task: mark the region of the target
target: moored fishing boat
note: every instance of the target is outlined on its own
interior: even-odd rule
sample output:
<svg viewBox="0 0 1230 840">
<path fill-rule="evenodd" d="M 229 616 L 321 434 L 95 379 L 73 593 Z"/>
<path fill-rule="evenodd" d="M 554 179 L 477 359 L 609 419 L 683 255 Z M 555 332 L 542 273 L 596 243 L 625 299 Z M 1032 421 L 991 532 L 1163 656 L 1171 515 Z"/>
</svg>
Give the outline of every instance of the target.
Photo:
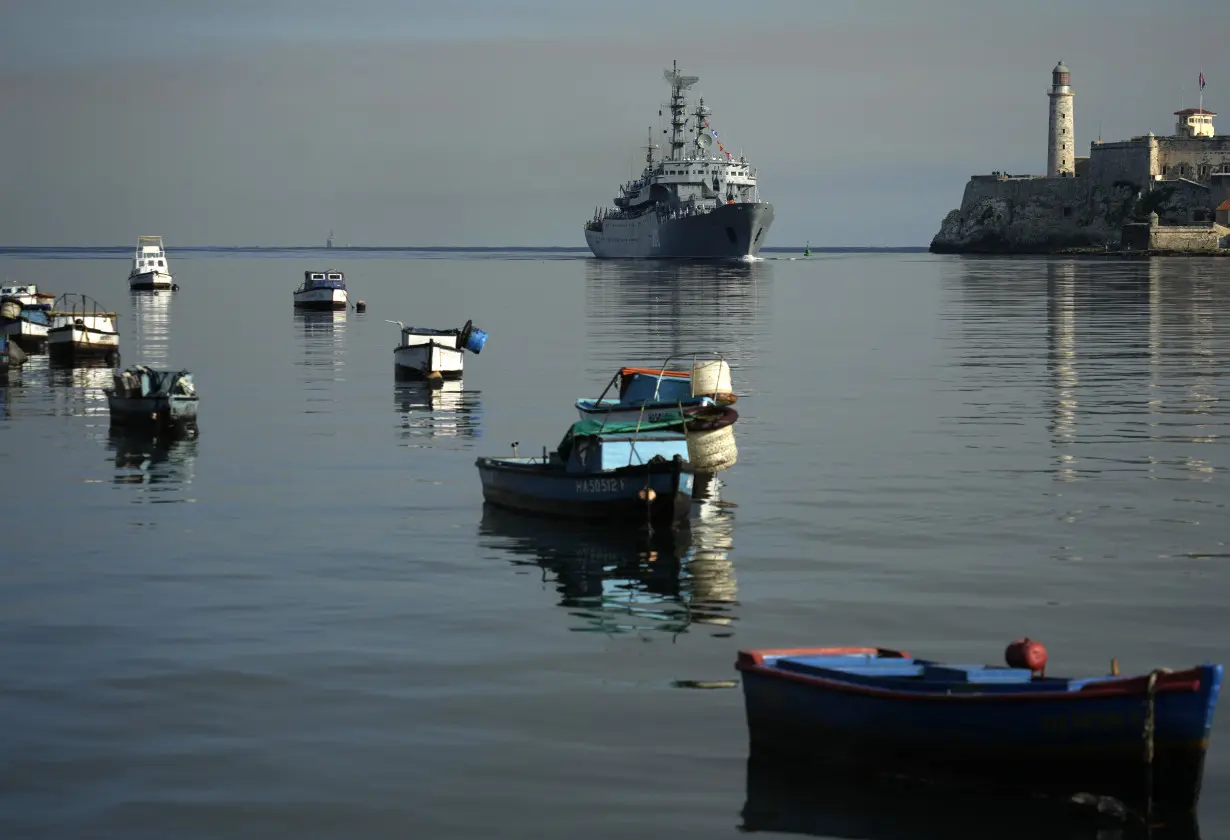
<svg viewBox="0 0 1230 840">
<path fill-rule="evenodd" d="M 476 461 L 486 502 L 526 513 L 590 520 L 664 523 L 685 520 L 690 512 L 694 470 L 687 461 L 687 442 L 679 423 L 605 424 L 582 420 L 571 426 L 556 451 L 537 457 L 481 457 Z"/>
<path fill-rule="evenodd" d="M 56 296 L 51 293 L 39 292 L 36 284 L 30 283 L 0 286 L 0 301 L 7 298 L 14 300 L 24 308 L 35 309 L 46 311 L 50 308 Z"/>
<path fill-rule="evenodd" d="M 26 305 L 16 298 L 5 297 L 0 299 L 0 334 L 4 334 L 27 353 L 39 352 L 45 347 L 50 320 L 46 307 L 39 305 Z"/>
<path fill-rule="evenodd" d="M 1008 647 L 1009 667 L 943 663 L 909 656 L 906 652 L 870 647 L 841 647 L 739 651 L 736 668 L 741 672 L 752 755 L 819 767 L 840 766 L 931 780 L 974 782 L 1000 789 L 1068 796 L 1082 794 L 1111 797 L 1148 813 L 1191 813 L 1196 807 L 1223 667 L 1214 663 L 1176 671 L 1161 668 L 1138 676 L 1098 676 L 1075 678 L 1047 676 L 1045 652 L 1038 643 L 1021 640 Z"/>
<path fill-rule="evenodd" d="M 294 308 L 312 310 L 345 310 L 348 304 L 348 290 L 343 272 L 331 269 L 326 271 L 305 271 L 303 283 L 293 292 Z"/>
<path fill-rule="evenodd" d="M 461 329 L 439 329 L 408 326 L 399 321 L 387 321 L 399 326 L 401 333 L 401 341 L 394 349 L 394 372 L 397 379 L 416 379 L 434 381 L 461 379 L 464 371 L 464 349 L 477 354 L 481 352 L 487 338 L 487 333 L 476 327 L 469 320 Z"/>
<path fill-rule="evenodd" d="M 51 322 L 47 334 L 47 349 L 52 361 L 71 363 L 79 361 L 101 360 L 113 365 L 119 362 L 119 335 L 116 326 L 116 313 L 103 310 L 94 299 L 82 294 L 66 293 L 57 297 L 50 314 Z"/>
<path fill-rule="evenodd" d="M 199 403 L 192 374 L 184 370 L 157 370 L 141 364 L 115 373 L 112 388 L 103 390 L 107 396 L 112 425 L 176 427 L 195 430 Z"/>
<path fill-rule="evenodd" d="M 169 260 L 165 252 L 161 236 L 139 236 L 133 259 L 128 281 L 131 290 L 168 290 L 176 287 L 169 269 Z"/>
<path fill-rule="evenodd" d="M 692 355 L 691 371 L 673 370 L 670 366 L 679 355 L 668 357 L 660 368 L 621 367 L 597 399 L 578 399 L 575 404 L 581 419 L 617 423 L 685 421 L 690 461 L 697 474 L 709 474 L 732 467 L 738 459 L 733 426 L 739 415 L 729 406 L 738 400 L 732 388 L 729 364 L 719 355 L 712 359 Z M 607 397 L 612 392 L 618 393 L 618 397 Z"/>
</svg>

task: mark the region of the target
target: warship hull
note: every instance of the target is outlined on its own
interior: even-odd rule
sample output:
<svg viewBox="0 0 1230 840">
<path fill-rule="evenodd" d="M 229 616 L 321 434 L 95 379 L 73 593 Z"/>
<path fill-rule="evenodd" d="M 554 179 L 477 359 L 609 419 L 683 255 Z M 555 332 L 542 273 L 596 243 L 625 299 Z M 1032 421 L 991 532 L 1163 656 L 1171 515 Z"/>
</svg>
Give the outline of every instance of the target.
<svg viewBox="0 0 1230 840">
<path fill-rule="evenodd" d="M 758 256 L 774 218 L 773 205 L 762 202 L 743 202 L 723 205 L 706 213 L 662 220 L 653 212 L 635 218 L 603 220 L 601 230 L 586 229 L 585 234 L 588 245 L 595 257 L 622 259 L 638 258 L 659 259 L 735 259 Z"/>
</svg>

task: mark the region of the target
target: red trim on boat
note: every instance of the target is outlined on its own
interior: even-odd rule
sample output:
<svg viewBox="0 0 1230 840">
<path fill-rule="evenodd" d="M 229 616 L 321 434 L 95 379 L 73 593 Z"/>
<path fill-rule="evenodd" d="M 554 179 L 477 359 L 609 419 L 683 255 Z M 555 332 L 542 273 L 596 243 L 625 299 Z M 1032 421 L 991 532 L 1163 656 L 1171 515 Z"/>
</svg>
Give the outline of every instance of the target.
<svg viewBox="0 0 1230 840">
<path fill-rule="evenodd" d="M 737 670 L 809 685 L 835 692 L 917 701 L 956 702 L 983 702 L 1054 701 L 1060 699 L 1097 699 L 1112 696 L 1141 696 L 1147 692 L 1148 675 L 1129 678 L 1120 678 L 1089 684 L 1075 691 L 1035 691 L 1015 693 L 966 693 L 944 694 L 880 688 L 783 670 L 765 664 L 766 657 L 858 655 L 874 654 L 882 658 L 910 658 L 906 652 L 870 647 L 828 647 L 824 648 L 794 648 L 739 651 L 735 665 Z M 1160 692 L 1197 692 L 1201 687 L 1199 667 L 1159 675 L 1155 691 Z"/>
<path fill-rule="evenodd" d="M 683 378 L 691 378 L 691 373 L 687 371 L 681 371 L 641 368 L 634 367 L 624 367 L 620 369 L 620 376 L 639 374 L 653 376 L 657 376 Z"/>
</svg>

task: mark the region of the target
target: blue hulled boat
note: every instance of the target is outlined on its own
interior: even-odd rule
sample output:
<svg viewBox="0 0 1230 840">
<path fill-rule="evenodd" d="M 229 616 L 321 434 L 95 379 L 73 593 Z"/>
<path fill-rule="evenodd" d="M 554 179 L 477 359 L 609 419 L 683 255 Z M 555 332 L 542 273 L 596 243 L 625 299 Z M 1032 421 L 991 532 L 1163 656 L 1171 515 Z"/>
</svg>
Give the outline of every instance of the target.
<svg viewBox="0 0 1230 840">
<path fill-rule="evenodd" d="M 1045 658 L 1039 671 L 1024 667 L 945 664 L 885 648 L 829 648 L 740 651 L 736 664 L 742 678 L 752 756 L 804 765 L 854 768 L 932 780 L 975 782 L 1001 789 L 1068 796 L 1080 793 L 1111 797 L 1146 813 L 1191 814 L 1196 807 L 1223 667 L 1210 664 L 1179 671 L 1160 669 L 1141 676 L 1045 677 Z"/>
<path fill-rule="evenodd" d="M 604 420 L 617 423 L 654 422 L 679 419 L 691 410 L 732 405 L 738 398 L 730 391 L 729 366 L 723 359 L 694 362 L 692 371 L 670 370 L 671 357 L 661 368 L 620 367 L 597 399 L 577 399 L 576 404 L 580 419 Z"/>
<path fill-rule="evenodd" d="M 631 367 L 621 367 L 597 399 L 577 399 L 576 404 L 580 418 L 619 423 L 635 423 L 638 419 L 653 422 L 681 419 L 685 408 L 715 405 L 713 398 L 693 396 L 691 375 L 687 371 L 661 370 Z M 614 391 L 618 396 L 607 396 Z"/>
<path fill-rule="evenodd" d="M 690 511 L 694 475 L 687 458 L 687 440 L 680 423 L 617 424 L 583 421 L 572 424 L 557 450 L 539 457 L 479 457 L 476 462 L 485 500 L 490 504 L 522 512 L 566 518 L 609 521 L 674 522 L 687 518 Z"/>
</svg>

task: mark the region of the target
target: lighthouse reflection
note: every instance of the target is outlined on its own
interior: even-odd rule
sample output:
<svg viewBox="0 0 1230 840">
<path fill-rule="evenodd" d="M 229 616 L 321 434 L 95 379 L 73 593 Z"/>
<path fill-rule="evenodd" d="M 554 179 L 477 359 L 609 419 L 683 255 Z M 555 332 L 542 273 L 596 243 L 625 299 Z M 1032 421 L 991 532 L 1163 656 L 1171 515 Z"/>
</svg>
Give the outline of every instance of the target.
<svg viewBox="0 0 1230 840">
<path fill-rule="evenodd" d="M 654 634 L 675 634 L 706 629 L 715 634 L 728 635 L 737 616 L 737 587 L 730 552 L 733 547 L 733 515 L 717 506 L 706 516 L 698 516 L 696 511 L 687 523 L 673 530 L 664 528 L 648 533 L 642 529 L 606 527 L 529 517 L 485 504 L 479 531 L 482 546 L 506 551 L 513 566 L 534 566 L 541 570 L 543 583 L 554 583 L 559 606 L 568 611 L 572 631 L 631 634 L 648 639 Z"/>
</svg>

